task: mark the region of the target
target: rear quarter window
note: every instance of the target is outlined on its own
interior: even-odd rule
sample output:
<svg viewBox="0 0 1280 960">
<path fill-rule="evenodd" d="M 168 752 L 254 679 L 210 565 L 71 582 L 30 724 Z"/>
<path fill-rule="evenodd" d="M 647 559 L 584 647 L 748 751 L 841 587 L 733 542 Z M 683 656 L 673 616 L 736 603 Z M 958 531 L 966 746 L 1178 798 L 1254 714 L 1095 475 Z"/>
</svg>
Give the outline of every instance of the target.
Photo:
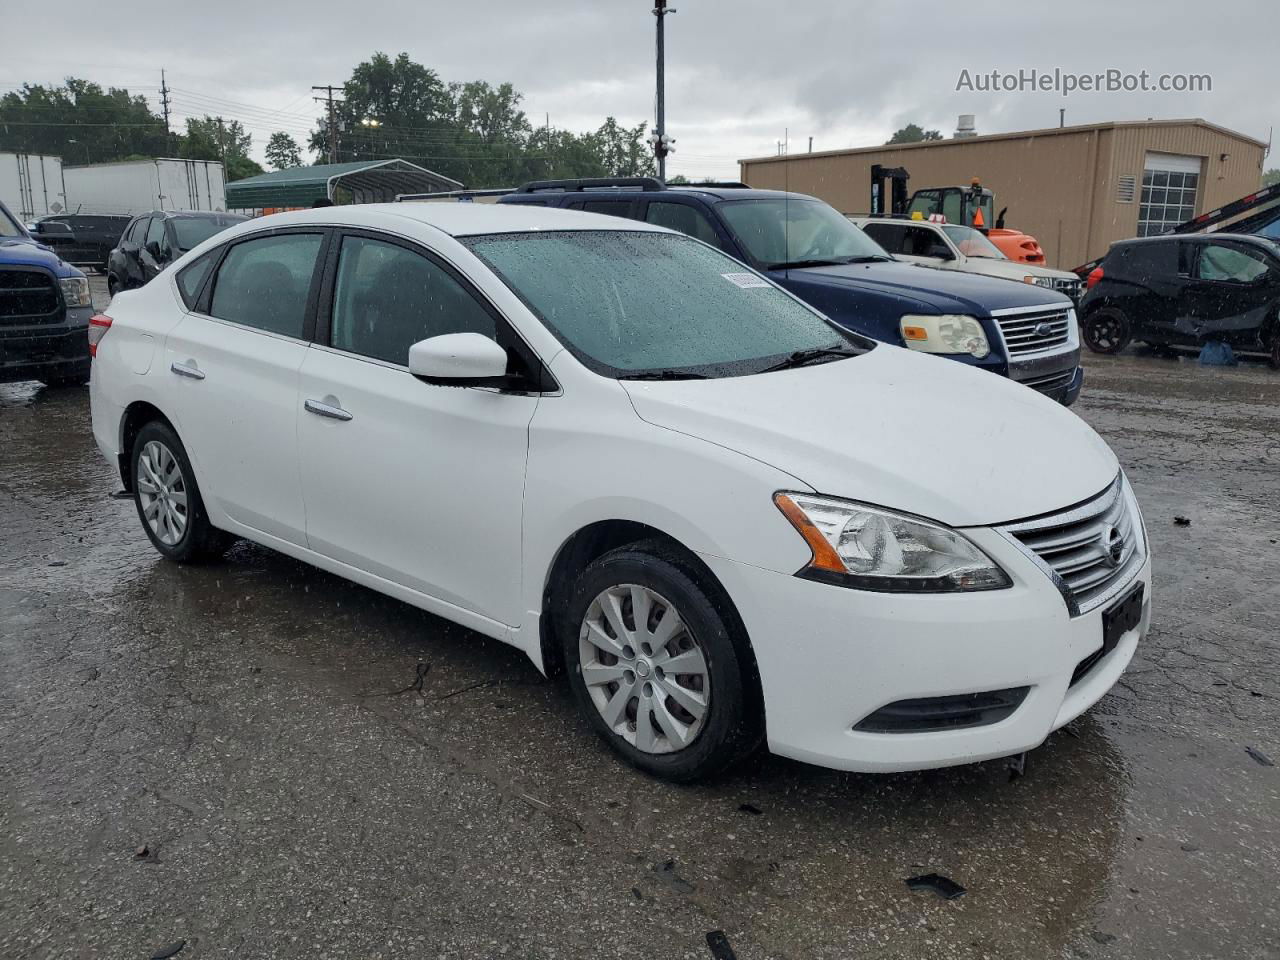
<svg viewBox="0 0 1280 960">
<path fill-rule="evenodd" d="M 214 250 L 202 256 L 180 271 L 177 277 L 177 284 L 181 298 L 188 310 L 195 309 L 197 303 L 210 269 L 221 250 Z"/>
</svg>

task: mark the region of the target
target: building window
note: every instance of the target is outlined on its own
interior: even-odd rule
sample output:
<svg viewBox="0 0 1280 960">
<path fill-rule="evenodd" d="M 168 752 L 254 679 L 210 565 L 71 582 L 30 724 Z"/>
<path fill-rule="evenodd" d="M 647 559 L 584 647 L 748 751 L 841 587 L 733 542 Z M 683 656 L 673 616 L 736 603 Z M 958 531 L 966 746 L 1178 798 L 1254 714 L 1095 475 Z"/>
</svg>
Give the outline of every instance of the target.
<svg viewBox="0 0 1280 960">
<path fill-rule="evenodd" d="M 1159 235 L 1195 216 L 1199 174 L 1200 158 L 1165 155 L 1148 155 L 1144 172 L 1138 223 L 1138 237 Z"/>
</svg>

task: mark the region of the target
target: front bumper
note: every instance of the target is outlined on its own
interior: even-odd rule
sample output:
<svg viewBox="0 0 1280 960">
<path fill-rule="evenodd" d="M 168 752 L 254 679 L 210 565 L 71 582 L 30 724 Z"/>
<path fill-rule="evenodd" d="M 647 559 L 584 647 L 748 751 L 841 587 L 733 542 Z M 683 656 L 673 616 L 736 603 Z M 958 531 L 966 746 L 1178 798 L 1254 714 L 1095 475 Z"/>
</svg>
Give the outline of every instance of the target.
<svg viewBox="0 0 1280 960">
<path fill-rule="evenodd" d="M 1079 664 L 1102 646 L 1102 617 L 1109 604 L 1072 619 L 1057 588 L 1027 556 L 991 529 L 965 531 L 1007 571 L 1014 582 L 1010 589 L 966 594 L 903 595 L 874 593 L 827 585 L 711 556 L 703 557 L 736 603 L 751 639 L 762 682 L 769 749 L 778 754 L 836 769 L 885 772 L 947 766 L 1012 755 L 1038 746 L 1052 732 L 1084 712 L 1107 692 L 1125 669 L 1151 621 L 1150 559 L 1116 591 L 1119 597 L 1141 579 L 1145 595 L 1141 621 L 1073 685 L 1070 680 Z M 1029 686 L 1020 706 L 995 723 L 958 729 L 887 733 L 856 731 L 854 726 L 880 708 L 899 701 L 980 693 Z"/>
<path fill-rule="evenodd" d="M 68 379 L 88 376 L 90 371 L 90 358 L 88 350 L 87 327 L 93 308 L 85 307 L 67 310 L 66 322 L 55 325 L 40 326 L 0 327 L 0 382 L 13 382 L 27 380 Z"/>
</svg>

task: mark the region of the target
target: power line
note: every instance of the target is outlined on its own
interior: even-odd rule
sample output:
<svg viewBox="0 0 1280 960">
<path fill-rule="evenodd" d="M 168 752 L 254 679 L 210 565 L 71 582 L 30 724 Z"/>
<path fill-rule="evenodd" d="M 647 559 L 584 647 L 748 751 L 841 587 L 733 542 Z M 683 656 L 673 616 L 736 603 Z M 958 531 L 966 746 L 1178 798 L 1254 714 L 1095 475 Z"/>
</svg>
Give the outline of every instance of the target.
<svg viewBox="0 0 1280 960">
<path fill-rule="evenodd" d="M 335 112 L 335 102 L 333 96 L 335 90 L 342 90 L 331 85 L 321 86 L 312 85 L 312 91 L 321 90 L 326 91 L 328 123 L 328 151 L 330 163 L 337 163 L 339 154 L 338 131 L 338 125 Z M 312 98 L 318 100 L 323 98 Z"/>
</svg>

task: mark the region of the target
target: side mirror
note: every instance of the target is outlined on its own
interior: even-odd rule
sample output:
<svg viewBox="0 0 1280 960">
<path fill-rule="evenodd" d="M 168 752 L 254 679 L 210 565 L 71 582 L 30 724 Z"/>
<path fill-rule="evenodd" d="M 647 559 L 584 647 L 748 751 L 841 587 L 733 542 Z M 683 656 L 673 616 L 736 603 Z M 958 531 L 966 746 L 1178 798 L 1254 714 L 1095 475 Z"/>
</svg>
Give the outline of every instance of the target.
<svg viewBox="0 0 1280 960">
<path fill-rule="evenodd" d="M 934 243 L 925 251 L 925 256 L 947 261 L 955 259 L 950 249 L 944 243 Z"/>
<path fill-rule="evenodd" d="M 158 262 L 161 260 L 161 253 L 158 241 L 153 241 L 146 242 L 145 248 L 150 255 Z"/>
<path fill-rule="evenodd" d="M 478 333 L 458 333 L 437 336 L 412 344 L 409 350 L 408 365 L 411 374 L 431 384 L 462 387 L 473 386 L 504 386 L 510 382 L 507 376 L 508 358 L 507 352 L 493 340 Z"/>
<path fill-rule="evenodd" d="M 33 224 L 30 231 L 35 238 L 48 243 L 69 243 L 74 241 L 74 233 L 68 224 L 55 221 L 43 221 Z"/>
</svg>

